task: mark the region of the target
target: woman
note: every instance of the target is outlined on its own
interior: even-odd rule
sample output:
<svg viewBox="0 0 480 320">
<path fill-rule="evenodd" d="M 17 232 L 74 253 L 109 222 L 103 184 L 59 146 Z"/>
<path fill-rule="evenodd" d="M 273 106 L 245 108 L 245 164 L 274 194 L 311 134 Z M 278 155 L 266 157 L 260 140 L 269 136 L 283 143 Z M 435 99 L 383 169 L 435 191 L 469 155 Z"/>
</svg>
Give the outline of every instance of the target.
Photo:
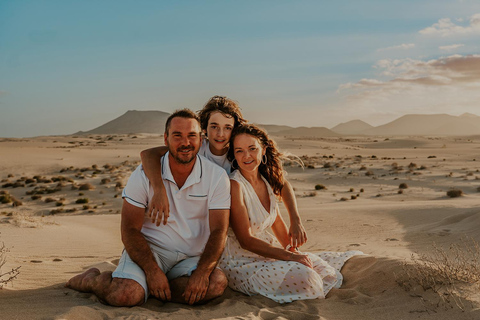
<svg viewBox="0 0 480 320">
<path fill-rule="evenodd" d="M 239 107 L 236 102 L 226 97 L 218 96 L 213 96 L 205 105 L 202 110 L 198 111 L 202 130 L 205 135 L 205 137 L 200 148 L 199 154 L 222 167 L 230 174 L 231 163 L 227 158 L 227 153 L 232 130 L 236 127 L 245 123 L 246 121 L 243 117 Z M 169 210 L 167 198 L 161 175 L 160 159 L 167 151 L 167 147 L 157 147 L 142 151 L 141 156 L 143 168 L 154 189 L 154 194 L 148 211 L 152 221 L 157 223 L 157 227 L 161 222 L 163 213 L 163 223 L 166 224 Z M 307 236 L 304 228 L 301 222 L 297 207 L 293 189 L 286 180 L 281 190 L 281 197 L 288 211 L 290 219 L 290 224 L 289 235 L 292 247 L 299 247 L 307 241 Z"/>
<path fill-rule="evenodd" d="M 233 130 L 228 157 L 232 161 L 232 167 L 238 169 L 231 173 L 231 205 L 230 226 L 226 246 L 219 264 L 227 276 L 231 288 L 249 295 L 260 294 L 280 303 L 290 302 L 295 300 L 324 298 L 330 289 L 341 285 L 342 276 L 339 270 L 350 257 L 363 253 L 356 251 L 342 253 L 322 253 L 323 259 L 311 253 L 301 253 L 291 246 L 285 223 L 280 215 L 276 199 L 280 194 L 285 182 L 281 160 L 281 156 L 274 143 L 263 130 L 253 125 L 243 125 Z M 277 239 L 268 231 L 270 228 Z"/>
</svg>

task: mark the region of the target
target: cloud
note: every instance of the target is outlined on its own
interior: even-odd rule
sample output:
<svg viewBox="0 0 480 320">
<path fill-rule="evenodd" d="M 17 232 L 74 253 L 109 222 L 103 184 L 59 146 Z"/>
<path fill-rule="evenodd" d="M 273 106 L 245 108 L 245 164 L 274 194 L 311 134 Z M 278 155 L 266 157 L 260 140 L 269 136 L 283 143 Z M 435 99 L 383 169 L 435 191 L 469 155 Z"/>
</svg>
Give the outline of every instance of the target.
<svg viewBox="0 0 480 320">
<path fill-rule="evenodd" d="M 452 44 L 454 45 L 440 46 L 439 48 L 440 50 L 449 51 L 454 50 L 456 49 L 464 46 L 464 44 Z"/>
<path fill-rule="evenodd" d="M 465 26 L 458 25 L 452 22 L 450 18 L 442 18 L 436 23 L 431 26 L 426 28 L 419 31 L 420 34 L 427 35 L 439 35 L 445 37 L 455 35 L 459 35 L 480 34 L 480 12 L 470 17 L 469 25 Z"/>
<path fill-rule="evenodd" d="M 410 59 L 387 59 L 378 61 L 374 66 L 379 72 L 379 79 L 363 79 L 357 82 L 342 84 L 337 91 L 344 98 L 342 111 L 353 116 L 365 114 L 390 114 L 401 115 L 407 113 L 450 113 L 460 110 L 464 112 L 478 113 L 478 101 L 480 101 L 480 55 L 471 55 L 465 56 L 454 55 L 426 61 Z"/>
<path fill-rule="evenodd" d="M 381 48 L 376 51 L 381 51 L 398 50 L 407 50 L 415 47 L 415 44 L 411 43 L 409 44 L 403 44 L 395 46 L 393 46 L 385 48 Z"/>
</svg>

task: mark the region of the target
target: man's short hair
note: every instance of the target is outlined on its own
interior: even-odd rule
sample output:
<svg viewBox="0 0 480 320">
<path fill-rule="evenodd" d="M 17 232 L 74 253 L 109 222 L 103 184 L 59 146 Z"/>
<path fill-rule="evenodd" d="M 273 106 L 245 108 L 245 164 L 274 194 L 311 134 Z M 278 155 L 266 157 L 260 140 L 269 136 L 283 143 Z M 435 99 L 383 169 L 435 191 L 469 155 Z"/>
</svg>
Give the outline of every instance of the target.
<svg viewBox="0 0 480 320">
<path fill-rule="evenodd" d="M 195 119 L 198 123 L 200 129 L 200 122 L 199 118 L 196 113 L 189 109 L 185 108 L 183 109 L 177 110 L 169 116 L 166 122 L 165 129 L 165 136 L 168 136 L 168 132 L 170 125 L 171 122 L 173 118 L 178 117 L 189 119 Z"/>
</svg>

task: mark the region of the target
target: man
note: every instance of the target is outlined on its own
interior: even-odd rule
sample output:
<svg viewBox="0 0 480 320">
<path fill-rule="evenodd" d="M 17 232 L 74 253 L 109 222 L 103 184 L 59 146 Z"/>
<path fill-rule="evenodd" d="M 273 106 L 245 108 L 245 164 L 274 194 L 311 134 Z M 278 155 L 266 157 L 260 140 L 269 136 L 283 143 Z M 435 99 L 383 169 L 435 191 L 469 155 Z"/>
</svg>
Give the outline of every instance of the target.
<svg viewBox="0 0 480 320">
<path fill-rule="evenodd" d="M 206 301 L 222 295 L 227 285 L 227 279 L 221 270 L 215 267 L 224 247 L 228 226 L 230 202 L 230 185 L 225 170 L 197 154 L 201 143 L 201 132 L 199 120 L 195 113 L 186 108 L 175 112 L 167 119 L 164 138 L 168 151 L 162 159 L 162 174 L 170 205 L 169 219 L 165 225 L 156 226 L 146 215 L 145 211 L 153 194 L 153 189 L 144 173 L 141 165 L 133 172 L 123 192 L 124 201 L 122 209 L 121 230 L 122 238 L 125 248 L 117 268 L 113 273 L 107 272 L 100 273 L 98 269 L 92 268 L 68 281 L 66 286 L 79 291 L 95 293 L 101 301 L 114 306 L 131 306 L 143 304 L 150 294 L 161 300 L 193 304 Z"/>
</svg>

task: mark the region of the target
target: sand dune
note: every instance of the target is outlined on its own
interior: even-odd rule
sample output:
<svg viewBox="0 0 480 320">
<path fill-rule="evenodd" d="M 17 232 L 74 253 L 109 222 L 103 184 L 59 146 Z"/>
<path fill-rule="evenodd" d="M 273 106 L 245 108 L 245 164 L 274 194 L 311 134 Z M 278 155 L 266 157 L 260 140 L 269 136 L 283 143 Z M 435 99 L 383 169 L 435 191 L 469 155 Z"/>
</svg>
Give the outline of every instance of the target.
<svg viewBox="0 0 480 320">
<path fill-rule="evenodd" d="M 408 288 L 404 284 L 408 279 L 403 264 L 410 261 L 411 256 L 433 253 L 433 244 L 447 251 L 452 244 L 462 244 L 466 236 L 479 241 L 480 213 L 478 209 L 480 178 L 479 139 L 471 138 L 376 137 L 320 138 L 299 139 L 280 136 L 276 138 L 281 149 L 300 156 L 307 165 L 305 170 L 293 164 L 287 165 L 288 177 L 295 189 L 302 219 L 310 238 L 302 250 L 310 252 L 360 250 L 368 255 L 350 260 L 342 270 L 345 279 L 342 288 L 332 290 L 325 300 L 307 300 L 281 305 L 262 297 L 250 297 L 228 289 L 223 297 L 201 306 L 187 306 L 150 299 L 142 307 L 118 308 L 102 305 L 95 296 L 67 289 L 63 286 L 69 278 L 92 266 L 105 270 L 114 270 L 122 249 L 119 226 L 121 201 L 117 183 L 124 184 L 139 160 L 139 150 L 161 143 L 161 136 L 143 134 L 125 135 L 94 135 L 71 137 L 42 137 L 27 139 L 4 139 L 0 141 L 1 186 L 18 183 L 17 187 L 0 187 L 23 204 L 13 208 L 11 203 L 0 204 L 0 238 L 11 251 L 6 253 L 7 262 L 2 268 L 3 272 L 21 265 L 19 277 L 0 290 L 1 319 L 99 319 L 133 318 L 144 319 L 183 319 L 187 318 L 210 319 L 474 319 L 480 317 L 480 299 L 477 284 L 458 284 L 458 298 L 463 306 L 464 312 L 453 302 L 448 303 L 431 290 L 424 291 L 420 286 Z M 454 187 L 463 190 L 464 197 L 448 198 L 445 192 Z M 57 190 L 33 200 L 29 193 L 38 190 Z M 75 189 L 84 183 L 94 187 L 87 190 Z M 89 203 L 75 203 L 80 198 L 89 198 Z M 317 190 L 314 186 L 322 184 L 326 188 Z M 405 183 L 408 188 L 400 189 L 400 183 Z M 286 218 L 286 210 L 281 206 L 282 215 Z M 52 202 L 45 202 L 47 197 L 55 198 Z M 55 182 L 61 175 L 65 180 Z"/>
</svg>

